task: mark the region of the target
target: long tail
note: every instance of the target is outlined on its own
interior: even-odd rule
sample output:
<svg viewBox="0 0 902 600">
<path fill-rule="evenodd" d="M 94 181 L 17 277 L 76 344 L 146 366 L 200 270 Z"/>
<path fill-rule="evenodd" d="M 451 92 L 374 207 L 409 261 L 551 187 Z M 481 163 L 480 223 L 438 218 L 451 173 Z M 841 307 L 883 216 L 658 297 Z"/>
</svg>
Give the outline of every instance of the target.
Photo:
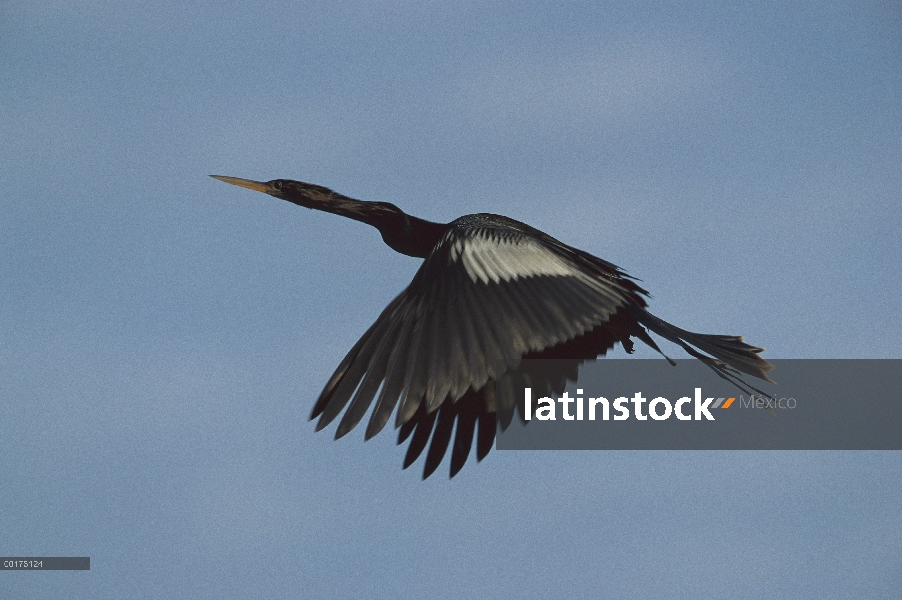
<svg viewBox="0 0 902 600">
<path fill-rule="evenodd" d="M 670 324 L 642 309 L 636 309 L 631 311 L 638 322 L 650 331 L 682 347 L 686 352 L 702 361 L 720 376 L 747 393 L 771 396 L 744 380 L 742 374 L 747 374 L 772 383 L 776 383 L 767 374 L 775 366 L 758 355 L 765 349 L 744 343 L 742 337 L 693 333 Z M 643 329 L 632 333 L 663 355 L 660 349 Z M 669 362 L 674 362 L 665 355 Z"/>
</svg>

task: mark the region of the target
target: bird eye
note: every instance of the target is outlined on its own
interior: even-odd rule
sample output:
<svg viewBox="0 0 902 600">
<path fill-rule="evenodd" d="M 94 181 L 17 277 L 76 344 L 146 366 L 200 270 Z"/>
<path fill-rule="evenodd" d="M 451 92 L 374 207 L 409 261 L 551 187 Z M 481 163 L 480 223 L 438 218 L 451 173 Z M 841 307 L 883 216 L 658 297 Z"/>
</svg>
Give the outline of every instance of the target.
<svg viewBox="0 0 902 600">
<path fill-rule="evenodd" d="M 273 182 L 273 186 L 276 191 L 282 191 L 283 184 L 281 180 L 277 180 Z"/>
</svg>

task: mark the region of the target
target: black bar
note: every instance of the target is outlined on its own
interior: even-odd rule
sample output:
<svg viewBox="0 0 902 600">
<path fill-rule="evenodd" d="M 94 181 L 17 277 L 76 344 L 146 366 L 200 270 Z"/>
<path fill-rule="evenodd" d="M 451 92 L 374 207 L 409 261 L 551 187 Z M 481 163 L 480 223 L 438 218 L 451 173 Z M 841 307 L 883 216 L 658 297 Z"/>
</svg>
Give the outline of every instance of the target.
<svg viewBox="0 0 902 600">
<path fill-rule="evenodd" d="M 5 570 L 90 570 L 90 557 L 0 557 L 0 569 Z"/>
<path fill-rule="evenodd" d="M 567 398 L 532 387 L 532 418 L 524 428 L 517 418 L 497 439 L 498 450 L 823 450 L 902 450 L 902 359 L 774 359 L 775 369 L 768 374 L 778 382 L 778 386 L 746 375 L 745 379 L 764 393 L 750 394 L 723 380 L 699 360 L 679 360 L 674 368 L 663 360 L 601 359 L 580 365 L 578 382 L 566 383 Z M 518 409 L 526 410 L 525 384 L 514 386 Z M 539 398 L 552 399 L 555 410 L 538 415 Z M 604 404 L 596 404 L 597 411 L 591 410 L 592 400 L 601 397 L 610 405 L 610 419 L 603 418 Z M 630 413 L 624 418 L 615 412 L 615 401 L 621 400 Z M 708 413 L 699 413 L 697 405 L 710 399 Z M 552 370 L 540 364 L 535 369 L 541 373 Z M 648 414 L 653 407 L 658 417 Z"/>
</svg>

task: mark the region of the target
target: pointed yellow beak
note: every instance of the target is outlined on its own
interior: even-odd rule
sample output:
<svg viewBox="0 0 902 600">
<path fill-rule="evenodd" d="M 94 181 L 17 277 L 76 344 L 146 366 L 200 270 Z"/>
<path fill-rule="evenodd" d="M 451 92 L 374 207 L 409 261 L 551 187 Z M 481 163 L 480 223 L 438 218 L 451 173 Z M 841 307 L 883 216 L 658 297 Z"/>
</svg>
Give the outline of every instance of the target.
<svg viewBox="0 0 902 600">
<path fill-rule="evenodd" d="M 230 184 L 243 187 L 268 194 L 270 190 L 267 183 L 244 179 L 226 176 L 210 175 L 212 178 L 223 181 Z"/>
</svg>

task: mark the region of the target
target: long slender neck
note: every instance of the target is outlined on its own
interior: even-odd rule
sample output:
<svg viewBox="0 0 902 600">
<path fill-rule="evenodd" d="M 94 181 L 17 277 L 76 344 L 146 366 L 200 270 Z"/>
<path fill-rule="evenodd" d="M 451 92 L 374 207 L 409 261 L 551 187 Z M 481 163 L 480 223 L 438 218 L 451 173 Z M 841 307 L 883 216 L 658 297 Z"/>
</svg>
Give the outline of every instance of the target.
<svg viewBox="0 0 902 600">
<path fill-rule="evenodd" d="M 381 227 L 378 223 L 368 222 L 378 228 L 386 244 L 397 252 L 413 257 L 426 258 L 437 244 L 448 229 L 448 225 L 429 221 L 408 215 L 390 204 L 397 211 L 388 215 L 383 214 L 380 218 L 389 217 Z"/>
<path fill-rule="evenodd" d="M 324 187 L 311 184 L 299 184 L 283 191 L 282 198 L 298 205 L 347 217 L 376 227 L 380 232 L 385 243 L 397 252 L 414 257 L 423 258 L 427 257 L 448 228 L 447 224 L 436 223 L 408 215 L 391 203 L 361 201 L 344 196 Z"/>
</svg>

